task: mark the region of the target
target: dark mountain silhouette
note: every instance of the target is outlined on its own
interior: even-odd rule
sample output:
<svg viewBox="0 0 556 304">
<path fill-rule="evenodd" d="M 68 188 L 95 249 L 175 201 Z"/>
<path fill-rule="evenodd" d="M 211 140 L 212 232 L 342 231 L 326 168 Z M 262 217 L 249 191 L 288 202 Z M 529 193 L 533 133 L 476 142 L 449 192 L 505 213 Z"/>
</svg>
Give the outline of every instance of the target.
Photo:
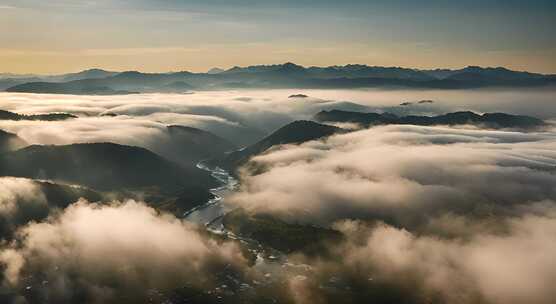
<svg viewBox="0 0 556 304">
<path fill-rule="evenodd" d="M 464 80 L 473 80 L 477 78 L 488 80 L 519 80 L 536 79 L 544 77 L 544 75 L 531 73 L 527 72 L 513 71 L 502 67 L 490 68 L 492 67 L 484 68 L 476 66 L 470 66 L 463 69 L 456 71 L 450 75 L 445 78 L 451 79 Z"/>
<path fill-rule="evenodd" d="M 34 80 L 11 79 L 11 85 L 5 90 L 13 92 L 80 94 L 123 94 L 135 92 L 173 92 L 194 89 L 257 88 L 355 88 L 380 87 L 458 89 L 500 86 L 522 87 L 556 85 L 556 76 L 525 72 L 513 71 L 503 68 L 468 67 L 457 70 L 423 70 L 395 67 L 383 67 L 354 64 L 342 66 L 316 67 L 305 67 L 288 62 L 284 64 L 235 67 L 225 71 L 213 70 L 209 73 L 191 73 L 186 71 L 171 73 L 144 73 L 133 71 L 118 73 L 95 70 L 83 71 L 77 76 L 66 76 L 67 79 L 78 79 L 59 83 L 65 78 L 47 77 L 40 77 Z M 4 89 L 10 84 L 5 79 L 0 81 L 0 90 L 4 81 Z M 79 77 L 89 77 L 84 79 Z"/>
<path fill-rule="evenodd" d="M 551 75 L 544 75 L 542 74 L 510 70 L 503 67 L 489 67 L 470 66 L 460 69 L 446 69 L 424 70 L 421 71 L 437 79 L 452 79 L 467 80 L 474 76 L 483 78 L 510 80 L 536 78 L 546 77 Z"/>
<path fill-rule="evenodd" d="M 90 69 L 75 73 L 64 74 L 56 76 L 48 77 L 47 80 L 52 81 L 58 80 L 59 81 L 66 81 L 64 82 L 86 79 L 96 79 L 109 77 L 118 74 L 119 72 L 108 71 L 101 69 Z"/>
<path fill-rule="evenodd" d="M 291 95 L 287 98 L 308 98 L 308 96 L 304 94 L 294 94 L 292 95 Z"/>
<path fill-rule="evenodd" d="M 210 132 L 190 127 L 175 125 L 167 126 L 168 134 L 168 141 L 156 145 L 159 147 L 153 147 L 153 151 L 181 164 L 193 165 L 200 161 L 219 156 L 229 151 L 237 149 L 235 145 L 224 139 Z"/>
<path fill-rule="evenodd" d="M 27 144 L 24 140 L 20 138 L 15 134 L 10 133 L 2 130 L 0 130 L 0 153 L 2 153 L 13 150 L 16 150 L 23 147 L 27 145 Z"/>
<path fill-rule="evenodd" d="M 8 78 L 0 79 L 0 90 L 4 91 L 5 90 L 11 87 L 27 83 L 34 82 L 42 81 L 42 79 L 34 77 L 31 77 L 27 78 Z"/>
<path fill-rule="evenodd" d="M 64 113 L 53 113 L 43 114 L 25 115 L 12 112 L 3 110 L 0 110 L 0 120 L 26 120 L 49 121 L 57 121 L 70 119 L 78 117 L 72 114 Z"/>
<path fill-rule="evenodd" d="M 10 74 L 0 74 L 0 90 L 4 90 L 8 88 L 22 84 L 34 82 L 66 82 L 78 80 L 104 78 L 118 74 L 118 72 L 113 72 L 100 69 L 88 69 L 80 72 L 56 75 L 34 75 L 28 74 L 24 75 Z"/>
<path fill-rule="evenodd" d="M 192 166 L 188 167 L 181 166 L 143 148 L 106 143 L 94 143 L 92 144 L 77 144 L 57 146 L 43 146 L 35 145 L 1 155 L 0 160 L 0 175 L 54 180 L 87 186 L 98 190 L 113 191 L 144 189 L 154 189 L 165 194 L 173 193 L 187 187 L 196 186 L 207 189 L 217 184 L 207 173 Z"/>
<path fill-rule="evenodd" d="M 218 68 L 214 67 L 216 68 L 211 68 L 208 72 L 207 70 L 207 74 L 219 74 L 225 71 L 225 70 Z"/>
<path fill-rule="evenodd" d="M 385 86 L 391 86 L 425 88 L 466 88 L 488 86 L 501 86 L 505 85 L 518 86 L 528 86 L 554 84 L 554 79 L 548 75 L 513 71 L 502 68 L 492 68 L 470 67 L 459 70 L 439 70 L 431 71 L 394 67 L 383 67 L 360 65 L 355 64 L 343 66 L 317 67 L 306 68 L 292 63 L 288 63 L 281 65 L 273 65 L 251 66 L 245 68 L 235 67 L 222 73 L 229 75 L 243 76 L 244 84 L 247 79 L 246 75 L 256 76 L 261 79 L 277 81 L 284 77 L 282 85 L 289 87 L 343 87 L 347 88 Z M 465 76 L 472 73 L 478 75 L 480 80 Z M 270 86 L 281 85 L 269 83 Z"/>
<path fill-rule="evenodd" d="M 236 74 L 245 73 L 243 74 L 250 73 L 252 74 L 269 73 L 279 74 L 286 73 L 292 74 L 297 73 L 307 73 L 306 69 L 302 66 L 289 62 L 283 64 L 267 65 L 259 65 L 244 67 L 240 67 L 236 66 L 230 69 L 223 72 L 222 74 Z"/>
<path fill-rule="evenodd" d="M 376 113 L 369 113 L 348 111 L 336 110 L 325 111 L 327 110 L 318 113 L 314 116 L 314 120 L 322 122 L 331 122 L 352 123 L 356 123 L 364 125 L 379 124 L 387 124 L 394 123 L 398 117 L 393 114 L 387 113 L 382 114 Z"/>
<path fill-rule="evenodd" d="M 11 92 L 53 93 L 56 94 L 86 94 L 97 95 L 120 94 L 129 94 L 139 92 L 171 92 L 187 90 L 194 88 L 186 80 L 186 76 L 194 75 L 188 72 L 166 73 L 143 73 L 135 71 L 126 71 L 109 77 L 92 79 L 84 79 L 60 83 L 46 82 L 37 82 L 18 85 L 7 89 L 6 91 Z"/>
<path fill-rule="evenodd" d="M 283 144 L 299 144 L 304 142 L 329 136 L 338 133 L 345 132 L 340 128 L 309 121 L 295 121 L 279 129 L 260 141 L 243 149 L 230 153 L 221 158 L 212 160 L 208 163 L 219 166 L 232 172 L 238 167 L 245 163 L 252 157 L 260 154 L 267 150 L 273 146 Z"/>
<path fill-rule="evenodd" d="M 308 68 L 309 73 L 313 75 L 317 78 L 373 78 L 396 79 L 408 79 L 422 81 L 432 80 L 436 78 L 416 69 L 412 69 L 397 67 L 385 67 L 371 66 L 356 64 L 351 64 L 344 66 L 333 66 L 324 68 L 320 67 L 312 67 Z"/>
<path fill-rule="evenodd" d="M 454 112 L 436 116 L 420 116 L 412 115 L 400 117 L 389 113 L 371 113 L 353 112 L 337 110 L 321 111 L 314 116 L 314 119 L 321 122 L 344 122 L 357 123 L 366 126 L 392 124 L 405 124 L 429 126 L 436 125 L 463 125 L 467 124 L 478 125 L 491 128 L 519 128 L 528 129 L 537 128 L 547 125 L 544 121 L 533 117 L 518 115 L 514 115 L 503 113 L 486 113 L 481 115 L 468 111 Z"/>
</svg>

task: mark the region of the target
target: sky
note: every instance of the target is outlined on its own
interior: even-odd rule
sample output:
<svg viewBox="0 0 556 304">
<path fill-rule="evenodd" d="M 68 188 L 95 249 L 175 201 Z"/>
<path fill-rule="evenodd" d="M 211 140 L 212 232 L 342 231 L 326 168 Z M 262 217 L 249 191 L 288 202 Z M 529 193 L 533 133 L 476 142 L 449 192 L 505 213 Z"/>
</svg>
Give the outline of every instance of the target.
<svg viewBox="0 0 556 304">
<path fill-rule="evenodd" d="M 355 0 L 333 1 L 285 0 L 281 1 L 253 0 L 207 0 L 203 1 L 181 0 L 98 0 L 82 1 L 60 0 L 0 0 L 0 72 L 51 74 L 72 72 L 95 67 L 118 71 L 135 70 L 150 72 L 177 71 L 185 70 L 199 72 L 215 67 L 228 68 L 238 66 L 292 62 L 308 66 L 323 66 L 356 63 L 384 66 L 398 66 L 420 68 L 459 68 L 470 65 L 491 66 L 503 66 L 514 69 L 556 74 L 556 1 L 546 0 L 519 1 L 515 0 L 471 0 L 465 1 L 431 0 L 416 1 L 402 0 Z"/>
</svg>

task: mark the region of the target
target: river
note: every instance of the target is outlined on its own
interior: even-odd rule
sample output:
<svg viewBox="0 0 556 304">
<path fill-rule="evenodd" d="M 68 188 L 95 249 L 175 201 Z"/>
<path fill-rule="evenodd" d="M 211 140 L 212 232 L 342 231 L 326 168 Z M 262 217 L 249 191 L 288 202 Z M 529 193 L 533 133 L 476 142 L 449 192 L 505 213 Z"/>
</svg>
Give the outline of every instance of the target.
<svg viewBox="0 0 556 304">
<path fill-rule="evenodd" d="M 209 190 L 215 197 L 204 204 L 185 212 L 183 216 L 185 220 L 205 226 L 208 231 L 219 234 L 224 235 L 228 238 L 238 240 L 250 249 L 249 250 L 257 255 L 259 263 L 264 265 L 264 261 L 269 261 L 272 263 L 287 263 L 286 256 L 277 250 L 261 245 L 258 241 L 235 234 L 224 227 L 222 223 L 222 219 L 226 213 L 230 212 L 236 207 L 226 203 L 225 197 L 239 188 L 239 182 L 226 171 L 218 167 L 210 167 L 203 160 L 197 164 L 197 168 L 207 171 L 217 180 L 223 184 L 219 187 Z"/>
<path fill-rule="evenodd" d="M 226 203 L 226 196 L 237 190 L 239 186 L 239 182 L 226 171 L 218 167 L 210 167 L 203 160 L 197 164 L 197 168 L 207 171 L 223 185 L 209 190 L 216 197 L 206 203 L 184 213 L 183 218 L 188 221 L 202 225 L 204 225 L 209 232 L 220 234 L 228 238 L 236 240 L 243 244 L 250 252 L 256 256 L 255 262 L 251 269 L 256 278 L 251 281 L 244 281 L 240 278 L 234 278 L 226 284 L 209 292 L 220 294 L 226 290 L 232 290 L 239 295 L 245 292 L 249 293 L 258 285 L 265 286 L 276 283 L 282 284 L 292 277 L 301 278 L 305 278 L 313 272 L 312 267 L 306 264 L 291 262 L 286 255 L 279 251 L 265 246 L 255 240 L 237 235 L 225 229 L 222 223 L 222 219 L 225 214 L 233 210 L 234 206 Z"/>
<path fill-rule="evenodd" d="M 204 161 L 197 163 L 197 168 L 210 172 L 211 176 L 218 180 L 222 185 L 216 188 L 211 189 L 210 192 L 216 197 L 203 204 L 184 213 L 183 217 L 185 220 L 206 226 L 211 232 L 224 232 L 224 228 L 221 222 L 222 217 L 234 208 L 226 203 L 225 197 L 237 189 L 239 184 L 237 180 L 226 171 L 218 167 L 209 167 Z"/>
</svg>

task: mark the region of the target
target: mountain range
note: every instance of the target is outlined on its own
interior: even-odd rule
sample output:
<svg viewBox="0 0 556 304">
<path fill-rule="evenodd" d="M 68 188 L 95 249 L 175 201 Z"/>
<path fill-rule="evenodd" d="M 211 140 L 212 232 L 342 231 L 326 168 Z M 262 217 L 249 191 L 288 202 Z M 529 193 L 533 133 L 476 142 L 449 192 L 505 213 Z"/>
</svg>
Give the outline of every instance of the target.
<svg viewBox="0 0 556 304">
<path fill-rule="evenodd" d="M 74 115 L 66 113 L 59 113 L 37 114 L 28 115 L 20 114 L 4 110 L 0 110 L 0 120 L 14 120 L 18 121 L 23 120 L 46 121 L 58 121 L 70 119 L 78 117 Z"/>
<path fill-rule="evenodd" d="M 181 191 L 185 188 L 196 188 L 202 191 L 199 196 L 208 196 L 208 189 L 219 184 L 206 172 L 191 166 L 178 165 L 144 148 L 107 143 L 92 143 L 90 144 L 53 145 L 33 145 L 17 150 L 4 153 L 0 155 L 0 175 L 39 179 L 45 179 L 64 183 L 77 184 L 103 191 L 152 191 L 165 195 L 173 195 Z"/>
<path fill-rule="evenodd" d="M 57 206 L 76 201 L 79 197 L 72 194 L 76 188 L 67 188 L 64 184 L 78 185 L 110 194 L 110 199 L 127 198 L 134 198 L 148 201 L 153 207 L 179 215 L 215 197 L 209 190 L 220 184 L 207 172 L 196 167 L 198 161 L 222 155 L 228 151 L 237 149 L 235 145 L 207 131 L 185 126 L 172 125 L 167 127 L 168 136 L 148 150 L 144 148 L 110 143 L 93 143 L 62 145 L 29 145 L 15 134 L 0 130 L 0 176 L 9 176 L 29 179 L 35 182 L 42 180 L 50 181 L 39 186 L 52 193 L 47 198 L 48 203 Z M 28 116 L 20 117 L 15 113 L 6 111 L 5 119 L 17 120 L 31 118 Z M 3 223 L 0 217 L 0 235 L 11 227 L 10 223 Z M 47 212 L 43 210 L 32 215 L 34 219 L 46 216 Z M 82 197 L 93 198 L 92 194 Z"/>
<path fill-rule="evenodd" d="M 108 71 L 101 69 L 88 69 L 80 72 L 63 74 L 57 75 L 44 75 L 22 74 L 0 73 L 0 90 L 3 90 L 9 87 L 20 84 L 24 83 L 35 82 L 66 82 L 85 79 L 92 79 L 103 78 L 115 75 L 120 72 L 116 72 Z"/>
<path fill-rule="evenodd" d="M 419 116 L 415 115 L 401 116 L 397 116 L 391 113 L 370 113 L 335 110 L 329 111 L 321 111 L 314 116 L 315 120 L 321 122 L 346 123 L 356 123 L 365 126 L 394 124 L 415 125 L 429 126 L 436 125 L 475 125 L 494 129 L 503 128 L 512 128 L 531 129 L 543 127 L 547 124 L 544 121 L 537 118 L 527 116 L 502 113 L 487 113 L 480 115 L 470 111 L 463 111 L 455 112 L 434 116 Z"/>
<path fill-rule="evenodd" d="M 299 144 L 304 142 L 329 136 L 338 133 L 346 132 L 342 128 L 321 124 L 311 121 L 295 121 L 280 128 L 256 143 L 242 149 L 226 154 L 222 157 L 213 159 L 208 163 L 215 165 L 234 173 L 238 167 L 246 163 L 252 157 L 261 154 L 273 146 L 284 144 Z"/>
<path fill-rule="evenodd" d="M 452 70 L 448 69 L 426 70 L 396 67 L 385 67 L 354 64 L 342 66 L 316 67 L 305 67 L 291 63 L 271 65 L 260 65 L 244 67 L 235 67 L 225 70 L 215 68 L 206 73 L 194 73 L 185 71 L 168 73 L 145 73 L 136 71 L 116 72 L 94 69 L 76 73 L 52 76 L 8 75 L 0 78 L 0 90 L 11 92 L 44 93 L 105 95 L 156 92 L 166 92 L 179 93 L 194 90 L 202 90 L 240 88 L 362 88 L 385 87 L 455 89 L 508 86 L 515 87 L 549 86 L 556 84 L 556 75 L 550 75 L 510 70 L 502 67 L 488 68 L 473 66 Z"/>
<path fill-rule="evenodd" d="M 285 144 L 299 144 L 309 141 L 327 137 L 332 135 L 350 131 L 338 127 L 320 123 L 355 123 L 367 127 L 378 125 L 396 124 L 429 126 L 440 125 L 472 125 L 495 129 L 511 129 L 536 130 L 547 126 L 547 122 L 534 117 L 501 113 L 489 113 L 479 114 L 469 111 L 462 111 L 433 116 L 420 116 L 416 115 L 400 116 L 389 113 L 372 113 L 337 110 L 323 110 L 314 115 L 314 121 L 295 121 L 280 128 L 256 143 L 239 150 L 223 154 L 222 156 L 213 158 L 208 161 L 209 165 L 220 167 L 236 175 L 239 167 L 246 164 L 253 157 L 261 154 L 274 146 Z M 265 170 L 254 165 L 248 168 L 255 173 L 259 170 Z"/>
</svg>

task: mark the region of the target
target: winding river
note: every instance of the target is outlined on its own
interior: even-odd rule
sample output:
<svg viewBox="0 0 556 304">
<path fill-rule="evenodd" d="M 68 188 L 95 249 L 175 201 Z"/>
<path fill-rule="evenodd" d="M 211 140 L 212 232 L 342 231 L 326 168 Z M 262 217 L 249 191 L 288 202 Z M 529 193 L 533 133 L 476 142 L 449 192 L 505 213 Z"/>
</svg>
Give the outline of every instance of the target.
<svg viewBox="0 0 556 304">
<path fill-rule="evenodd" d="M 288 260 L 287 256 L 277 250 L 264 246 L 257 241 L 237 235 L 225 229 L 222 223 L 222 219 L 226 213 L 231 211 L 236 207 L 226 203 L 225 197 L 239 188 L 239 182 L 226 171 L 218 167 L 210 167 L 203 160 L 197 164 L 197 168 L 207 171 L 216 179 L 222 183 L 222 186 L 209 190 L 215 197 L 206 203 L 184 213 L 183 218 L 188 221 L 196 223 L 205 226 L 208 231 L 219 234 L 224 235 L 229 238 L 237 240 L 243 244 L 245 247 L 257 257 L 252 269 L 259 274 L 259 279 L 251 282 L 241 282 L 241 289 L 250 289 L 259 284 L 266 285 L 276 281 L 284 280 L 283 275 L 286 273 L 304 276 L 311 272 L 311 268 L 309 265 L 292 263 Z"/>
<path fill-rule="evenodd" d="M 253 252 L 262 260 L 270 260 L 274 262 L 285 262 L 285 256 L 280 252 L 274 249 L 263 246 L 258 241 L 235 234 L 224 227 L 221 221 L 225 215 L 237 207 L 226 203 L 225 197 L 239 188 L 239 182 L 226 171 L 218 167 L 210 167 L 203 160 L 197 164 L 197 168 L 207 171 L 217 180 L 222 183 L 222 186 L 209 190 L 215 197 L 204 204 L 185 212 L 183 216 L 185 220 L 205 226 L 209 232 L 225 235 L 229 238 L 239 240 Z"/>
<path fill-rule="evenodd" d="M 221 221 L 222 217 L 233 209 L 233 207 L 225 203 L 225 197 L 238 188 L 239 182 L 226 171 L 218 167 L 210 167 L 203 161 L 202 161 L 196 164 L 197 168 L 210 172 L 211 176 L 218 180 L 222 185 L 216 188 L 211 189 L 210 191 L 215 197 L 204 204 L 190 210 L 183 214 L 183 218 L 189 221 L 199 224 L 204 225 L 213 232 L 223 232 L 224 228 Z"/>
</svg>

